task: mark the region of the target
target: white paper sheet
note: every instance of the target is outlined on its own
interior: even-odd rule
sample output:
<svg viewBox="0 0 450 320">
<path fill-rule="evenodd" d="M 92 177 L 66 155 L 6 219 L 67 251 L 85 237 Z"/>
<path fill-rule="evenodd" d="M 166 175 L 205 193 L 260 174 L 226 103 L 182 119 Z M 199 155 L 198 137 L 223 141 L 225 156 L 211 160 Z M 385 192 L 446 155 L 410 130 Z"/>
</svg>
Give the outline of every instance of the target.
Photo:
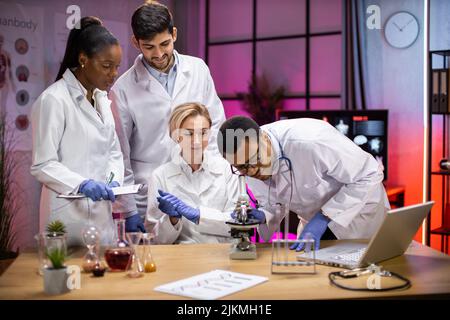
<svg viewBox="0 0 450 320">
<path fill-rule="evenodd" d="M 245 274 L 222 270 L 215 270 L 213 271 L 163 285 L 153 288 L 156 291 L 198 299 L 207 300 L 214 300 L 239 291 L 246 289 L 264 282 L 269 278 Z"/>
<path fill-rule="evenodd" d="M 116 196 L 120 195 L 129 194 L 133 194 L 137 193 L 141 190 L 144 185 L 142 184 L 135 184 L 137 185 L 132 185 L 120 187 L 116 187 L 112 188 L 112 190 Z M 87 197 L 83 194 L 71 194 L 67 195 L 63 194 L 61 194 L 57 196 L 57 198 L 76 199 L 84 198 Z"/>
</svg>

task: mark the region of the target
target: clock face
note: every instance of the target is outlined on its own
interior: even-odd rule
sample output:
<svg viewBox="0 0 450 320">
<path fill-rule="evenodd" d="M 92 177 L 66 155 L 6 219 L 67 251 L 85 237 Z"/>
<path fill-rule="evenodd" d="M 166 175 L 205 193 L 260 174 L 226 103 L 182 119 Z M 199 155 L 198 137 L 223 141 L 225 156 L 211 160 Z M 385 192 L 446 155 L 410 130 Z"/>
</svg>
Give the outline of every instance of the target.
<svg viewBox="0 0 450 320">
<path fill-rule="evenodd" d="M 396 48 L 406 48 L 410 46 L 414 43 L 418 36 L 419 32 L 419 24 L 416 18 L 412 14 L 405 12 L 398 12 L 390 17 L 386 23 L 385 28 L 385 36 L 388 43 L 392 46 Z"/>
</svg>

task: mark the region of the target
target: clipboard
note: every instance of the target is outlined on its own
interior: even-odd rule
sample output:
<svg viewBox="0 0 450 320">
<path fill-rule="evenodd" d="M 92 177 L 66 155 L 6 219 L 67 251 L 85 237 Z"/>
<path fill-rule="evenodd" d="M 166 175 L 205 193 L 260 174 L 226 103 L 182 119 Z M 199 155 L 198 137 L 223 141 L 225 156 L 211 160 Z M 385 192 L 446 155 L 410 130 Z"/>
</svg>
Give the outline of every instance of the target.
<svg viewBox="0 0 450 320">
<path fill-rule="evenodd" d="M 134 185 L 123 186 L 115 187 L 111 188 L 115 196 L 121 195 L 132 194 L 136 194 L 138 193 L 144 188 L 145 184 L 136 184 Z M 58 198 L 71 199 L 77 199 L 86 198 L 86 195 L 78 193 L 79 194 L 60 194 L 56 197 Z"/>
</svg>

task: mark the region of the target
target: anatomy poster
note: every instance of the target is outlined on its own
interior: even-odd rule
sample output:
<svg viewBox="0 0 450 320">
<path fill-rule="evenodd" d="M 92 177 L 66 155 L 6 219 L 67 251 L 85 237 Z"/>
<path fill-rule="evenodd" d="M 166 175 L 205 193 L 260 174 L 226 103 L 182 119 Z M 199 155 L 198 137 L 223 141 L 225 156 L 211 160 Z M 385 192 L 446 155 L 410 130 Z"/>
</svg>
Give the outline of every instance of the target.
<svg viewBox="0 0 450 320">
<path fill-rule="evenodd" d="M 0 110 L 6 113 L 6 125 L 11 128 L 9 137 L 12 141 L 12 148 L 17 151 L 31 151 L 31 132 L 30 113 L 32 104 L 44 89 L 44 64 L 43 45 L 44 41 L 43 28 L 43 9 L 39 7 L 10 3 L 0 2 Z"/>
</svg>

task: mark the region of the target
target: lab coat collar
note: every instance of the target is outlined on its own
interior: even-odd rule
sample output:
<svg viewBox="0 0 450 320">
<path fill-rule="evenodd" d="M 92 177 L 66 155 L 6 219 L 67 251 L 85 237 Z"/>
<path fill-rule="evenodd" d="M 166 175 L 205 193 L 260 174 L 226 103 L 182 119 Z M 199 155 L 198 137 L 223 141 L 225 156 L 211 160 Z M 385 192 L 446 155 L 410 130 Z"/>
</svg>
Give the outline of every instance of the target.
<svg viewBox="0 0 450 320">
<path fill-rule="evenodd" d="M 174 165 L 169 167 L 165 174 L 168 178 L 179 175 L 186 174 L 186 172 L 192 172 L 191 168 L 184 159 L 181 155 L 181 151 L 179 145 L 178 144 L 174 150 L 171 161 Z M 221 169 L 219 165 L 212 159 L 208 151 L 205 151 L 203 155 L 203 161 L 199 170 L 204 170 L 209 173 L 216 174 L 221 174 Z"/>
<path fill-rule="evenodd" d="M 68 67 L 62 76 L 65 81 L 67 85 L 68 90 L 74 101 L 75 101 L 80 105 L 86 95 L 87 91 L 81 84 L 70 69 Z"/>
<path fill-rule="evenodd" d="M 97 115 L 95 110 L 86 99 L 87 90 L 75 76 L 72 71 L 68 68 L 63 74 L 63 78 L 67 85 L 68 90 L 70 94 L 74 101 L 76 101 L 79 106 L 86 111 L 88 115 L 96 121 L 96 122 L 103 123 L 99 116 Z M 98 108 L 97 109 L 104 118 L 105 113 L 106 115 L 104 108 L 109 108 L 111 101 L 108 99 L 107 92 L 95 88 L 93 94 L 93 98 Z"/>
<path fill-rule="evenodd" d="M 144 64 L 143 59 L 143 54 L 139 54 L 135 60 L 134 64 L 135 66 L 135 80 L 137 83 L 144 82 L 148 82 L 152 80 L 151 76 L 149 72 Z M 178 78 L 181 74 L 189 73 L 192 71 L 192 67 L 190 64 L 186 63 L 182 55 L 181 55 L 174 49 L 174 54 L 177 58 L 177 79 L 175 83 L 174 93 L 177 86 L 177 82 Z"/>
<path fill-rule="evenodd" d="M 199 170 L 204 171 L 199 173 L 203 176 L 199 177 L 201 182 L 198 190 L 192 190 L 192 183 L 189 182 L 190 178 L 187 178 L 194 173 L 190 167 L 182 157 L 180 153 L 179 153 L 172 159 L 173 165 L 169 166 L 166 171 L 166 175 L 167 179 L 175 179 L 174 182 L 178 188 L 184 191 L 193 195 L 199 195 L 208 190 L 215 181 L 217 180 L 210 176 L 217 176 L 223 173 L 218 163 L 210 156 L 209 152 L 205 151 L 202 164 Z"/>
<path fill-rule="evenodd" d="M 193 73 L 192 72 L 192 65 L 184 60 L 183 56 L 178 54 L 178 53 L 175 49 L 174 52 L 178 59 L 178 68 L 173 91 L 172 96 L 173 99 L 175 99 L 185 86 L 188 81 L 189 74 Z"/>
<path fill-rule="evenodd" d="M 69 91 L 74 100 L 80 104 L 82 100 L 87 96 L 87 90 L 75 76 L 72 71 L 68 68 L 63 74 L 63 78 L 66 82 Z M 107 97 L 107 92 L 95 88 L 93 92 L 93 96 L 94 100 L 98 103 L 106 102 L 102 101 L 105 97 L 109 101 Z"/>
</svg>

